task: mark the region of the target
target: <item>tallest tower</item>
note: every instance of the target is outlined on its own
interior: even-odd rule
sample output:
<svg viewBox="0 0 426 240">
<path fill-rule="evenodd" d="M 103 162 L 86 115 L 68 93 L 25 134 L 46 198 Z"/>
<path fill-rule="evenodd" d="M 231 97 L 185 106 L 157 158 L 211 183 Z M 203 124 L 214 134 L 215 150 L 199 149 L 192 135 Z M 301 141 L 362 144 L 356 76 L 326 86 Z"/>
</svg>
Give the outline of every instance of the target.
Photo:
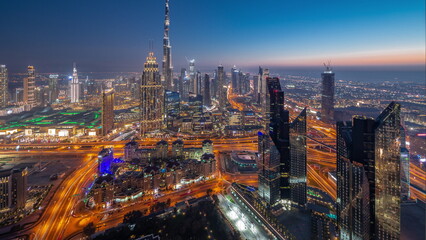
<svg viewBox="0 0 426 240">
<path fill-rule="evenodd" d="M 164 85 L 167 90 L 171 90 L 172 89 L 173 71 L 171 55 L 171 48 L 169 36 L 169 28 L 170 24 L 169 9 L 169 0 L 165 0 L 165 17 L 164 28 L 163 49 L 162 71 L 162 77 L 163 83 Z"/>
</svg>

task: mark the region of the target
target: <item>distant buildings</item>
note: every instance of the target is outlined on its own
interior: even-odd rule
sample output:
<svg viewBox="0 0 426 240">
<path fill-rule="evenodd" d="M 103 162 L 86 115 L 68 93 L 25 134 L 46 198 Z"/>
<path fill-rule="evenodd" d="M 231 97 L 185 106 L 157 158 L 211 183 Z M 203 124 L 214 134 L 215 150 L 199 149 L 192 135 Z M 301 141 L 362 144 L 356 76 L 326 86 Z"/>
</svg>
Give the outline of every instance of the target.
<svg viewBox="0 0 426 240">
<path fill-rule="evenodd" d="M 400 167 L 401 163 L 400 152 L 400 107 L 398 103 L 392 102 L 380 115 L 376 120 L 370 118 L 359 116 L 354 117 L 352 122 L 337 122 L 337 218 L 340 235 L 340 239 L 400 239 L 400 218 L 401 186 Z"/>
<path fill-rule="evenodd" d="M 164 79 L 164 86 L 166 90 L 172 90 L 173 72 L 172 60 L 171 55 L 171 48 L 169 36 L 170 17 L 169 14 L 169 0 L 165 0 L 165 14 L 164 29 L 163 46 L 163 50 L 162 71 L 162 75 Z"/>
<path fill-rule="evenodd" d="M 107 89 L 109 90 L 104 90 L 102 94 L 102 135 L 107 135 L 114 127 L 114 90 L 112 89 Z"/>
<path fill-rule="evenodd" d="M 25 169 L 19 170 L 20 169 L 4 170 L 0 171 L 0 211 L 3 210 L 16 208 L 21 209 L 25 207 L 26 200 L 27 194 L 27 179 L 28 171 L 25 167 Z"/>
<path fill-rule="evenodd" d="M 142 75 L 141 88 L 141 100 L 140 104 L 141 118 L 140 125 L 141 123 L 141 133 L 142 135 L 148 132 L 162 129 L 163 123 L 164 101 L 164 88 L 161 83 L 157 62 L 153 52 L 150 52 L 148 56 L 144 65 L 144 70 Z"/>
<path fill-rule="evenodd" d="M 71 103 L 78 103 L 80 100 L 80 86 L 77 70 L 75 62 L 73 66 L 73 71 L 72 78 L 70 84 L 70 91 Z"/>
<path fill-rule="evenodd" d="M 6 65 L 0 65 L 0 108 L 6 107 L 8 104 L 8 81 L 8 71 L 6 67 Z"/>
<path fill-rule="evenodd" d="M 35 68 L 32 66 L 28 66 L 27 71 L 28 69 L 28 77 L 24 78 L 24 104 L 27 105 L 28 105 L 28 110 L 35 106 L 36 105 L 35 92 Z"/>
<path fill-rule="evenodd" d="M 178 140 L 172 143 L 172 151 L 169 151 L 167 142 L 163 140 L 158 142 L 154 149 L 139 148 L 138 142 L 132 141 L 127 143 L 124 149 L 124 161 L 119 159 L 115 159 L 113 155 L 112 149 L 104 149 L 99 153 L 98 168 L 99 177 L 95 181 L 90 195 L 92 199 L 93 204 L 98 207 L 105 207 L 109 206 L 115 202 L 120 203 L 134 200 L 146 195 L 152 195 L 164 190 L 177 189 L 184 185 L 213 177 L 216 172 L 216 161 L 213 152 L 213 142 L 209 140 L 202 141 L 202 148 L 185 148 L 182 140 Z"/>
<path fill-rule="evenodd" d="M 322 80 L 321 102 L 321 119 L 326 122 L 332 122 L 334 119 L 334 103 L 335 81 L 335 77 L 334 79 L 335 74 L 333 73 L 330 65 L 326 65 L 326 70 L 321 74 Z"/>
</svg>

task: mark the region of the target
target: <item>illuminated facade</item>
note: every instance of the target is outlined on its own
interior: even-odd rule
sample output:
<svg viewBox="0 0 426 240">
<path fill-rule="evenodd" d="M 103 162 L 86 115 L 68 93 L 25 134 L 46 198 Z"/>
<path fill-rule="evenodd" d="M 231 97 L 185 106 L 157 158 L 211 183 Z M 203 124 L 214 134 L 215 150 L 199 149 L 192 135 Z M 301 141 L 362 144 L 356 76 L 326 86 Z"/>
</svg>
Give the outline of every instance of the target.
<svg viewBox="0 0 426 240">
<path fill-rule="evenodd" d="M 28 171 L 25 167 L 25 169 L 11 169 L 0 171 L 0 210 L 9 209 L 15 209 L 13 208 L 21 209 L 25 207 L 26 200 L 27 196 L 27 179 Z"/>
<path fill-rule="evenodd" d="M 400 105 L 393 101 L 380 115 L 376 120 L 360 116 L 355 116 L 352 122 L 337 122 L 337 219 L 341 239 L 399 239 L 400 231 L 400 201 L 401 196 L 400 155 Z"/>
<path fill-rule="evenodd" d="M 2 107 L 6 107 L 6 106 L 8 103 L 8 71 L 6 67 L 6 65 L 0 65 L 0 108 Z"/>
<path fill-rule="evenodd" d="M 102 133 L 103 135 L 107 135 L 114 127 L 114 91 L 113 89 L 109 89 L 102 92 Z"/>
<path fill-rule="evenodd" d="M 376 120 L 375 137 L 375 142 L 376 146 L 375 153 L 375 162 L 376 166 L 375 171 L 375 208 L 376 230 L 376 238 L 381 239 L 400 239 L 400 217 L 401 213 L 400 204 L 401 188 L 400 163 L 400 114 L 401 108 L 399 103 L 392 102 L 379 116 Z"/>
<path fill-rule="evenodd" d="M 162 72 L 162 77 L 164 78 L 165 88 L 165 89 L 170 90 L 172 90 L 173 72 L 171 53 L 171 48 L 169 36 L 169 28 L 170 24 L 169 9 L 169 0 L 166 0 L 165 5 L 165 15 L 164 28 L 163 47 L 163 51 Z"/>
<path fill-rule="evenodd" d="M 332 71 L 330 65 L 326 65 L 326 70 L 321 74 L 322 80 L 321 104 L 321 119 L 326 122 L 332 122 L 334 118 L 334 103 L 335 81 L 335 75 Z"/>
<path fill-rule="evenodd" d="M 28 78 L 27 76 L 24 80 L 24 102 L 27 106 L 28 104 L 30 109 L 36 105 L 35 92 L 35 68 L 32 66 L 28 66 Z"/>
<path fill-rule="evenodd" d="M 148 56 L 144 65 L 144 69 L 142 77 L 141 86 L 141 133 L 142 135 L 149 131 L 160 130 L 163 126 L 164 98 L 164 87 L 162 86 L 159 74 L 157 62 L 153 52 L 150 52 Z"/>
<path fill-rule="evenodd" d="M 73 67 L 73 71 L 72 78 L 70 84 L 70 89 L 71 103 L 78 103 L 80 100 L 80 88 L 76 64 L 74 63 Z"/>
<path fill-rule="evenodd" d="M 50 103 L 54 103 L 58 98 L 59 93 L 58 84 L 58 77 L 60 77 L 56 74 L 53 74 L 49 75 L 48 95 L 48 102 Z"/>
<path fill-rule="evenodd" d="M 280 155 L 277 149 L 272 142 L 270 136 L 265 134 L 259 133 L 258 138 L 259 167 L 258 182 L 258 193 L 268 204 L 273 205 L 280 200 Z"/>
<path fill-rule="evenodd" d="M 290 129 L 290 155 L 291 159 L 290 166 L 290 182 L 291 198 L 292 202 L 296 203 L 300 205 L 305 205 L 307 201 L 307 193 L 306 195 L 307 187 L 307 154 L 306 147 L 307 125 L 307 118 L 306 107 L 299 115 L 291 124 Z"/>
</svg>

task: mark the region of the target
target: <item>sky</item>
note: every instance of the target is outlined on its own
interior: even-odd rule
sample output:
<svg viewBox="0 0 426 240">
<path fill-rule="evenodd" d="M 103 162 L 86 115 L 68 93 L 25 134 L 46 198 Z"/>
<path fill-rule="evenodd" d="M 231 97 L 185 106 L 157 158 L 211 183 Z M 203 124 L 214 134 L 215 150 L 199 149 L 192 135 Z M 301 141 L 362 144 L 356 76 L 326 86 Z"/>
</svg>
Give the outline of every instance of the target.
<svg viewBox="0 0 426 240">
<path fill-rule="evenodd" d="M 202 69 L 214 69 L 219 63 L 226 66 L 251 67 L 260 65 L 272 67 L 289 66 L 320 66 L 324 62 L 331 61 L 335 66 L 372 65 L 425 65 L 425 0 L 361 0 L 353 1 L 331 0 L 326 1 L 310 0 L 297 1 L 281 0 L 216 0 L 212 1 L 198 0 L 170 0 L 170 15 L 171 19 L 170 34 L 173 62 L 176 72 L 187 65 L 187 59 L 196 59 L 196 66 Z M 0 64 L 6 64 L 10 72 L 25 72 L 27 65 L 34 65 L 39 72 L 70 72 L 75 61 L 80 71 L 87 72 L 141 72 L 148 51 L 150 39 L 154 42 L 154 52 L 161 63 L 164 14 L 164 0 L 20 0 L 12 1 L 6 0 L 1 2 L 0 15 Z"/>
</svg>

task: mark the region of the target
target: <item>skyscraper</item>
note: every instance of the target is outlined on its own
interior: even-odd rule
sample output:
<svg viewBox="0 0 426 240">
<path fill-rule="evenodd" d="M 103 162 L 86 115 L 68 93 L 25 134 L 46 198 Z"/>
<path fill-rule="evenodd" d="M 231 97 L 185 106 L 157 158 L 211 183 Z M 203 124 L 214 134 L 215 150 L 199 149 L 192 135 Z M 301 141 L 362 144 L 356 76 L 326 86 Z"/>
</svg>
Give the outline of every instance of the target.
<svg viewBox="0 0 426 240">
<path fill-rule="evenodd" d="M 400 114 L 401 108 L 399 103 L 392 102 L 379 116 L 376 120 L 375 137 L 375 162 L 376 166 L 375 171 L 375 207 L 376 231 L 376 237 L 380 239 L 400 239 L 400 201 L 401 192 L 400 161 Z"/>
<path fill-rule="evenodd" d="M 28 108 L 30 108 L 34 107 L 36 103 L 35 98 L 35 68 L 32 66 L 28 66 L 28 77 L 24 79 L 24 103 L 30 107 Z"/>
<path fill-rule="evenodd" d="M 266 69 L 260 68 L 259 71 L 261 74 L 259 88 L 259 102 L 260 106 L 263 111 L 261 114 L 263 118 L 265 123 L 264 125 L 267 130 L 268 126 L 268 123 L 267 123 L 269 119 L 268 120 L 267 112 L 266 112 L 269 106 L 268 101 L 268 93 L 267 78 L 269 78 L 269 69 Z"/>
<path fill-rule="evenodd" d="M 399 133 L 400 129 L 400 105 L 393 101 L 380 115 L 376 120 L 370 118 L 359 116 L 354 117 L 352 122 L 337 122 L 337 219 L 341 239 L 399 239 L 400 229 L 400 151 Z"/>
<path fill-rule="evenodd" d="M 114 90 L 112 89 L 107 89 L 109 90 L 104 90 L 102 94 L 102 135 L 107 135 L 114 127 Z"/>
<path fill-rule="evenodd" d="M 203 105 L 207 107 L 210 107 L 211 105 L 210 85 L 210 78 L 208 74 L 205 74 L 204 81 L 204 88 L 203 101 Z"/>
<path fill-rule="evenodd" d="M 289 111 L 284 109 L 284 93 L 281 89 L 279 78 L 269 78 L 268 76 L 267 81 L 268 92 L 266 100 L 268 106 L 265 111 L 268 119 L 268 129 L 267 134 L 260 134 L 259 139 L 259 149 L 261 170 L 259 173 L 259 192 L 262 186 L 263 192 L 268 191 L 268 194 L 262 193 L 264 196 L 268 197 L 267 201 L 273 205 L 280 199 L 288 200 L 300 205 L 306 204 L 306 110 L 305 108 L 292 124 L 289 123 Z"/>
<path fill-rule="evenodd" d="M 306 189 L 307 179 L 307 153 L 306 148 L 307 126 L 307 113 L 305 108 L 294 121 L 290 124 L 290 155 L 291 159 L 290 166 L 290 180 L 291 198 L 292 202 L 296 203 L 300 205 L 305 205 L 307 201 Z"/>
<path fill-rule="evenodd" d="M 408 200 L 410 197 L 410 153 L 408 149 L 407 150 L 405 129 L 402 125 L 400 129 L 401 137 L 401 151 L 400 149 L 401 155 L 401 198 L 404 202 L 404 200 Z"/>
<path fill-rule="evenodd" d="M 324 64 L 326 68 L 326 70 L 321 74 L 322 80 L 321 104 L 321 119 L 326 122 L 332 122 L 334 118 L 334 103 L 335 79 L 335 75 L 332 71 L 331 65 L 327 64 L 329 65 Z"/>
<path fill-rule="evenodd" d="M 169 36 L 169 28 L 170 24 L 169 9 L 169 0 L 165 0 L 165 15 L 164 28 L 163 47 L 163 51 L 162 72 L 162 76 L 163 74 L 165 88 L 168 90 L 172 90 L 173 72 L 171 53 L 171 48 Z"/>
<path fill-rule="evenodd" d="M 232 93 L 240 93 L 239 90 L 239 70 L 236 69 L 236 66 L 234 66 L 231 70 L 231 79 Z"/>
<path fill-rule="evenodd" d="M 224 69 L 222 65 L 219 65 L 217 70 L 218 74 L 217 79 L 218 77 L 218 91 L 217 93 L 219 105 L 219 109 L 225 109 L 226 107 L 226 91 L 225 80 L 225 76 Z"/>
<path fill-rule="evenodd" d="M 78 103 L 80 99 L 80 87 L 77 70 L 75 62 L 73 66 L 73 71 L 72 78 L 70 84 L 70 89 L 71 103 Z"/>
<path fill-rule="evenodd" d="M 164 101 L 164 87 L 162 86 L 160 77 L 158 69 L 158 64 L 155 57 L 153 52 L 149 52 L 149 54 L 144 65 L 144 70 L 142 75 L 141 86 L 141 133 L 142 135 L 149 131 L 152 131 L 161 129 L 163 125 Z"/>
<path fill-rule="evenodd" d="M 280 198 L 280 155 L 275 145 L 273 144 L 270 136 L 259 132 L 258 139 L 259 164 L 258 185 L 258 190 L 259 194 L 268 204 L 272 205 L 278 202 Z"/>
<path fill-rule="evenodd" d="M 0 108 L 3 107 L 5 107 L 8 103 L 8 72 L 6 66 L 7 65 L 0 65 Z"/>
<path fill-rule="evenodd" d="M 194 93 L 197 95 L 201 95 L 202 93 L 201 88 L 202 90 L 202 76 L 201 72 L 197 71 L 195 77 Z"/>
<path fill-rule="evenodd" d="M 50 76 L 49 74 L 48 92 L 48 102 L 51 104 L 55 102 L 58 98 L 59 91 L 58 86 L 58 77 L 60 77 L 56 74 L 51 74 Z"/>
</svg>

